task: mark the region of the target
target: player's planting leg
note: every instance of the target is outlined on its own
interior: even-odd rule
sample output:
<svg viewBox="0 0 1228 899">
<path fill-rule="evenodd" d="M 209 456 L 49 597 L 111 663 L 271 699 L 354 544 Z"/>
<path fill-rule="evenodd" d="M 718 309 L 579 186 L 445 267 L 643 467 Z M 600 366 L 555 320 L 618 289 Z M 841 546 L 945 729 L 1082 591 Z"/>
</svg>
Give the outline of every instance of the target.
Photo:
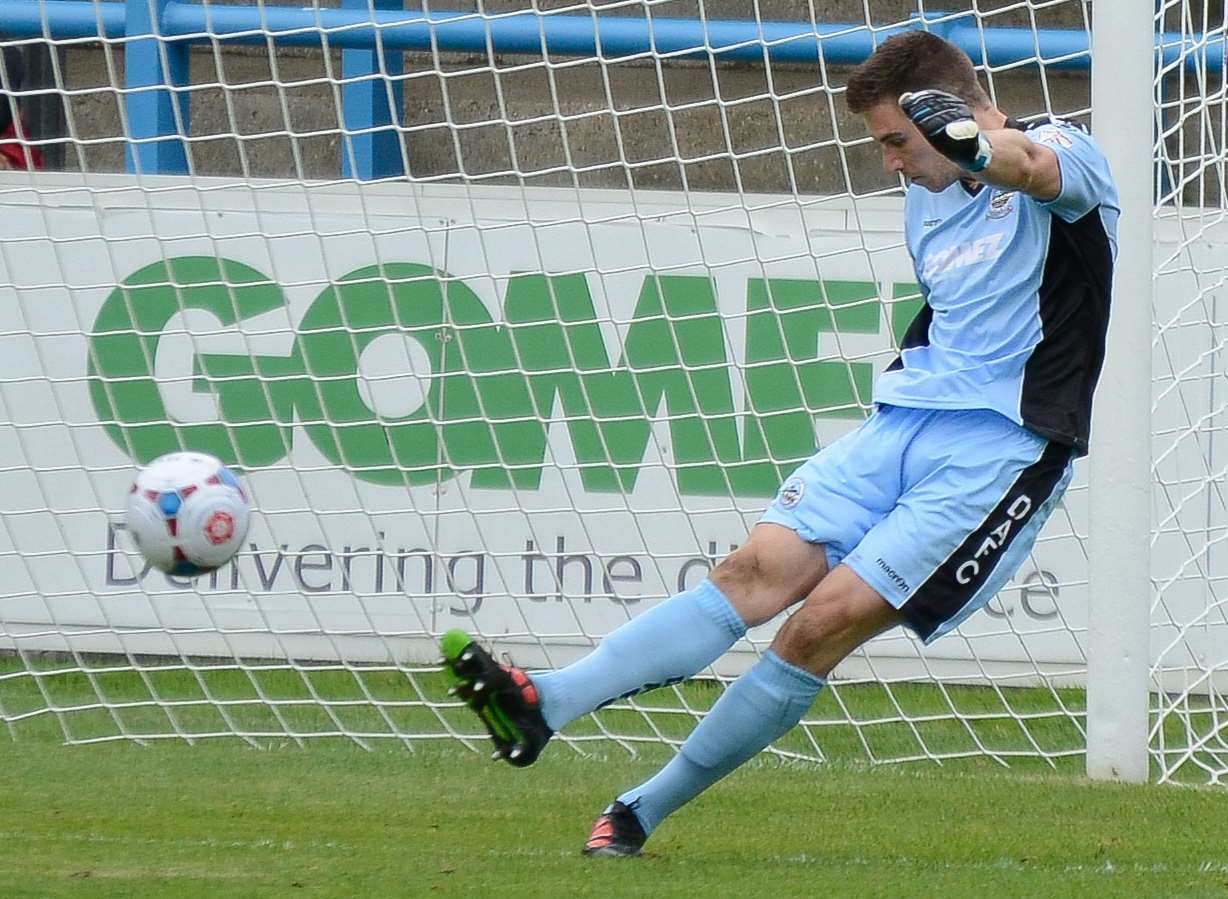
<svg viewBox="0 0 1228 899">
<path fill-rule="evenodd" d="M 654 777 L 619 796 L 616 802 L 598 817 L 583 852 L 588 855 L 637 855 L 648 835 L 669 815 L 796 726 L 826 684 L 825 675 L 846 655 L 869 638 L 899 622 L 901 615 L 847 568 L 837 568 L 784 627 L 762 659 L 729 687 L 684 743 L 678 754 Z M 639 826 L 639 834 L 625 817 L 629 811 Z"/>
<path fill-rule="evenodd" d="M 584 855 L 611 857 L 629 857 L 639 855 L 647 838 L 647 834 L 635 811 L 621 801 L 614 801 L 595 821 L 583 851 Z"/>
<path fill-rule="evenodd" d="M 734 682 L 687 739 L 680 751 L 655 777 L 625 793 L 597 819 L 583 852 L 588 855 L 637 855 L 647 837 L 663 819 L 794 727 L 825 685 L 825 680 L 789 663 L 770 651 L 751 669 Z M 626 821 L 628 814 L 636 821 Z"/>
</svg>

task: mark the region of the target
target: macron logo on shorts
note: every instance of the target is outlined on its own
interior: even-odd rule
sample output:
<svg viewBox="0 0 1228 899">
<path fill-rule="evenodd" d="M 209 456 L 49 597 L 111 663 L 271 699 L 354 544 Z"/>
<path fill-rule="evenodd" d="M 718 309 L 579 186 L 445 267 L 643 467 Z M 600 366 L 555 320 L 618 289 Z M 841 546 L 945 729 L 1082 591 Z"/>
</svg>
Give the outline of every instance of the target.
<svg viewBox="0 0 1228 899">
<path fill-rule="evenodd" d="M 879 566 L 886 574 L 889 579 L 906 594 L 911 593 L 911 588 L 907 581 L 886 562 L 883 558 L 879 557 L 876 561 Z"/>
</svg>

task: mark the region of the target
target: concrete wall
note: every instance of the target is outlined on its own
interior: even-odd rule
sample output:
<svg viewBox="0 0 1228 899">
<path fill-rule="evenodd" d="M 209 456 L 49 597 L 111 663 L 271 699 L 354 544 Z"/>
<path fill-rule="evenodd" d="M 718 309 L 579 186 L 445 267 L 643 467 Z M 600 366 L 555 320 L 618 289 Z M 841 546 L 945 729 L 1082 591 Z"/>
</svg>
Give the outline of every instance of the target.
<svg viewBox="0 0 1228 899">
<path fill-rule="evenodd" d="M 417 178 L 463 177 L 535 185 L 808 193 L 863 192 L 891 186 L 869 144 L 851 145 L 865 134 L 830 89 L 842 87 L 849 70 L 811 66 L 628 62 L 545 65 L 540 58 L 410 54 L 406 56 L 405 148 L 411 175 Z M 204 45 L 191 52 L 192 138 L 189 153 L 194 172 L 209 175 L 332 179 L 340 173 L 338 93 L 339 54 L 284 49 L 271 59 L 264 48 Z M 65 168 L 103 172 L 123 171 L 124 142 L 121 99 L 112 86 L 124 83 L 121 46 L 75 45 L 64 54 L 69 130 L 78 140 L 66 148 Z M 1029 67 L 989 74 L 985 81 L 1004 110 L 1021 116 L 1040 112 L 1081 113 L 1089 105 L 1086 73 L 1060 74 Z M 762 19 L 811 21 L 864 22 L 864 3 L 761 0 L 757 8 Z M 1084 27 L 1084 3 L 1073 0 L 1031 12 L 1017 8 L 985 16 L 986 25 L 1046 27 Z M 901 22 L 917 9 L 908 0 L 872 0 L 868 4 L 874 26 Z M 716 0 L 702 4 L 709 18 L 747 18 L 755 13 L 749 0 Z M 692 17 L 700 11 L 695 0 L 679 0 L 652 6 L 652 16 Z M 527 7 L 520 2 L 483 2 L 488 13 Z M 981 13 L 1013 4 L 979 2 Z M 950 2 L 944 9 L 968 8 L 970 3 Z M 449 8 L 475 8 L 458 0 Z"/>
</svg>

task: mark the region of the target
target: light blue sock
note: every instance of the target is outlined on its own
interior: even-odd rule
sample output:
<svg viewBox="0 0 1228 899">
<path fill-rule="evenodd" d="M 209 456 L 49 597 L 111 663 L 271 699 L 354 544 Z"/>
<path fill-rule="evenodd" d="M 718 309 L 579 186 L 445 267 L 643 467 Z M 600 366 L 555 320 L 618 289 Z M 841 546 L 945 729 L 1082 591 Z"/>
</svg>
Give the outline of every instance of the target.
<svg viewBox="0 0 1228 899">
<path fill-rule="evenodd" d="M 734 682 L 686 740 L 677 755 L 659 772 L 646 782 L 617 797 L 636 813 L 647 834 L 666 817 L 794 727 L 826 684 L 825 680 L 785 661 L 769 650 L 758 663 Z"/>
<path fill-rule="evenodd" d="M 675 682 L 694 675 L 725 653 L 746 631 L 746 626 L 725 595 L 707 579 L 692 590 L 677 595 L 639 615 L 606 636 L 593 652 L 569 666 L 553 671 L 531 673 L 540 698 L 543 717 L 553 730 L 618 698 L 649 688 Z"/>
</svg>

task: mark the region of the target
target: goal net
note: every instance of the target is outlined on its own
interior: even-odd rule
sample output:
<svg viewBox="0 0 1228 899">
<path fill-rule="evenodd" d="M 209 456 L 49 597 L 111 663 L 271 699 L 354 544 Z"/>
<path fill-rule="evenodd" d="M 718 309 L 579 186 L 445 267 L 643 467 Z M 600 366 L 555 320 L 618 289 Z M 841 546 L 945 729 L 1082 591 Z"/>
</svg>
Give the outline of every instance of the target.
<svg viewBox="0 0 1228 899">
<path fill-rule="evenodd" d="M 946 3 L 941 14 L 905 3 L 749 4 L 730 19 L 685 2 L 417 7 L 137 2 L 81 4 L 15 0 L 0 11 L 18 166 L 0 174 L 0 402 L 4 461 L 0 506 L 0 714 L 12 734 L 72 741 L 237 738 L 483 743 L 475 722 L 445 692 L 434 649 L 441 632 L 460 626 L 523 667 L 556 667 L 581 656 L 620 623 L 698 581 L 746 537 L 785 474 L 869 413 L 871 386 L 921 302 L 902 233 L 902 192 L 842 99 L 850 67 L 899 28 L 929 27 L 966 49 L 998 105 L 1020 119 L 1054 115 L 1089 122 L 1090 6 L 1082 2 Z M 1168 4 L 1160 11 L 1155 105 L 1157 202 L 1154 431 L 1153 776 L 1215 780 L 1224 769 L 1219 675 L 1225 662 L 1222 385 L 1224 22 L 1197 3 Z M 928 648 L 901 630 L 878 637 L 838 668 L 815 709 L 772 751 L 797 758 L 875 762 L 987 758 L 1014 765 L 1081 767 L 1087 726 L 1087 460 L 1028 561 L 988 609 Z M 145 568 L 122 527 L 122 507 L 136 467 L 179 447 L 212 452 L 240 470 L 258 510 L 244 552 L 216 574 L 187 582 Z M 769 645 L 779 621 L 753 630 L 698 680 L 630 698 L 566 729 L 558 753 L 676 746 L 729 682 Z"/>
<path fill-rule="evenodd" d="M 1225 308 L 1221 302 L 1227 270 L 1219 246 L 1225 238 L 1225 11 L 1204 5 L 1166 2 L 1158 9 L 1157 22 L 1164 35 L 1156 66 L 1156 212 L 1153 422 L 1152 623 L 1152 772 L 1160 777 L 1222 782 L 1228 760 L 1224 718 L 1228 644 L 1225 572 L 1228 516 L 1225 504 L 1225 397 L 1224 390 Z"/>
</svg>

